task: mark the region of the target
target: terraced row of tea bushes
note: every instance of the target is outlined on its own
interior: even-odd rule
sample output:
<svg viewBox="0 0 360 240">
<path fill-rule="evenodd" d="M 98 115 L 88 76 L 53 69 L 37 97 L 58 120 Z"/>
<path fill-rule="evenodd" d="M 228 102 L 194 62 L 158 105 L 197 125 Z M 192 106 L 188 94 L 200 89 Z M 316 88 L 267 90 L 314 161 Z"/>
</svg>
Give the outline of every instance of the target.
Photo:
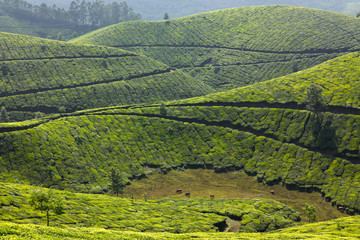
<svg viewBox="0 0 360 240">
<path fill-rule="evenodd" d="M 208 124 L 192 123 L 192 119 L 177 121 L 163 118 L 125 115 L 119 115 L 110 111 L 99 115 L 79 116 L 71 116 L 51 121 L 32 128 L 21 131 L 13 131 L 18 129 L 5 129 L 7 133 L 1 133 L 0 162 L 1 176 L 7 181 L 23 180 L 34 183 L 86 192 L 92 191 L 97 188 L 99 192 L 107 191 L 107 180 L 109 169 L 113 166 L 128 174 L 130 178 L 144 176 L 144 166 L 158 167 L 165 169 L 175 169 L 183 166 L 214 168 L 217 172 L 232 169 L 244 169 L 247 173 L 257 175 L 259 180 L 271 184 L 281 182 L 292 188 L 302 187 L 320 189 L 327 199 L 336 204 L 347 206 L 351 209 L 360 210 L 360 203 L 355 193 L 360 189 L 358 178 L 360 173 L 359 165 L 355 165 L 346 160 L 306 149 L 290 143 L 284 143 L 275 139 L 223 127 L 223 123 L 212 123 Z"/>
<path fill-rule="evenodd" d="M 0 35 L 0 64 L 4 61 L 37 59 L 50 58 L 73 58 L 101 56 L 103 57 L 110 56 L 130 56 L 135 54 L 119 49 L 109 48 L 100 46 L 82 45 L 76 45 L 63 42 L 22 35 L 1 32 Z"/>
<path fill-rule="evenodd" d="M 6 238 L 17 239 L 61 239 L 65 237 L 73 239 L 91 240 L 96 239 L 109 239 L 134 240 L 142 239 L 146 240 L 181 239 L 230 239 L 253 240 L 270 240 L 277 239 L 281 240 L 296 239 L 308 239 L 331 240 L 340 238 L 346 240 L 357 240 L 360 236 L 358 230 L 360 223 L 358 216 L 354 216 L 330 221 L 304 225 L 299 227 L 293 227 L 267 233 L 187 233 L 183 234 L 161 233 L 150 233 L 128 232 L 95 228 L 53 227 L 49 227 L 26 224 L 19 224 L 1 221 L 0 224 L 0 234 Z"/>
<path fill-rule="evenodd" d="M 316 113 L 303 110 L 303 111 L 287 109 L 269 108 L 255 108 L 224 106 L 184 106 L 166 107 L 166 116 L 162 116 L 160 108 L 154 107 L 111 110 L 114 113 L 127 113 L 132 112 L 141 115 L 151 115 L 168 118 L 178 118 L 191 121 L 195 119 L 205 122 L 223 124 L 226 126 L 230 125 L 236 129 L 248 131 L 265 136 L 268 136 L 280 141 L 292 143 L 313 149 L 317 149 L 328 154 L 332 155 L 352 158 L 356 163 L 360 155 L 360 136 L 358 130 L 360 126 L 360 116 L 347 114 L 321 113 Z"/>
<path fill-rule="evenodd" d="M 339 53 L 333 54 L 284 54 L 266 53 L 236 50 L 232 49 L 192 47 L 132 47 L 124 49 L 142 54 L 158 60 L 172 67 L 179 68 L 190 73 L 194 78 L 200 78 L 208 84 L 219 91 L 227 90 L 242 86 L 244 86 L 282 76 L 308 68 L 316 65 L 340 55 Z"/>
<path fill-rule="evenodd" d="M 195 78 L 201 79 L 207 84 L 211 86 L 219 92 L 254 84 L 254 83 L 261 82 L 275 78 L 290 74 L 296 71 L 302 70 L 316 65 L 331 58 L 329 56 L 321 56 L 318 58 L 297 60 L 286 62 L 274 62 L 245 65 L 239 65 L 217 66 L 210 65 L 205 67 L 187 68 L 181 69 Z"/>
<path fill-rule="evenodd" d="M 241 224 L 240 232 L 258 232 L 269 231 L 294 225 L 300 218 L 298 213 L 285 205 L 274 200 L 258 199 L 185 199 L 145 200 L 134 200 L 101 195 L 81 194 L 62 191 L 54 192 L 64 198 L 65 214 L 58 216 L 51 216 L 51 224 L 57 226 L 96 227 L 109 229 L 116 229 L 124 231 L 151 232 L 170 232 L 175 233 L 198 232 L 210 232 L 223 231 L 226 226 L 225 220 L 229 216 L 237 219 Z M 0 197 L 0 210 L 3 221 L 9 221 L 19 223 L 43 224 L 43 214 L 33 209 L 28 203 L 29 195 L 36 187 L 1 183 L 0 188 L 2 193 Z"/>
<path fill-rule="evenodd" d="M 0 98 L 0 104 L 10 111 L 12 110 L 19 111 L 29 111 L 36 112 L 48 109 L 49 112 L 67 112 L 76 110 L 115 105 L 122 105 L 138 103 L 147 103 L 163 101 L 174 99 L 180 99 L 203 95 L 209 92 L 213 92 L 212 88 L 199 81 L 194 80 L 193 78 L 178 71 L 173 72 L 159 73 L 147 76 L 126 80 L 122 80 L 113 82 L 96 84 L 82 87 L 67 88 L 51 90 L 34 93 L 30 93 Z"/>
<path fill-rule="evenodd" d="M 25 92 L 34 92 L 64 88 L 82 86 L 92 84 L 102 83 L 125 80 L 142 76 L 148 74 L 154 74 L 161 72 L 169 71 L 169 67 L 165 65 L 150 59 L 138 56 L 128 56 L 130 57 L 103 58 L 47 60 L 21 61 L 12 61 L 6 64 L 8 68 L 8 74 L 0 78 L 0 85 L 1 89 L 0 96 L 18 94 Z"/>
<path fill-rule="evenodd" d="M 166 64 L 176 68 L 199 67 L 206 65 L 220 66 L 237 65 L 247 65 L 274 62 L 288 62 L 296 60 L 316 58 L 325 55 L 331 55 L 327 58 L 332 58 L 337 53 L 332 54 L 310 53 L 306 54 L 286 53 L 278 53 L 276 54 L 272 53 L 248 51 L 242 50 L 221 48 L 213 47 L 215 48 L 199 47 L 174 47 L 170 46 L 164 47 L 151 46 L 145 47 L 138 47 L 125 47 L 123 49 L 142 54 L 152 58 L 157 59 Z"/>
<path fill-rule="evenodd" d="M 176 104 L 183 103 L 218 102 L 254 102 L 283 103 L 294 102 L 302 105 L 306 100 L 306 94 L 307 90 L 312 84 L 316 84 L 322 88 L 322 96 L 325 105 L 330 108 L 333 106 L 340 106 L 354 108 L 360 108 L 360 81 L 359 83 L 360 73 L 357 68 L 360 64 L 360 52 L 345 55 L 300 72 L 261 83 L 257 83 L 250 86 L 210 95 L 202 97 L 184 100 L 180 102 L 176 102 Z"/>
<path fill-rule="evenodd" d="M 359 49 L 358 44 L 360 23 L 355 17 L 321 10 L 289 6 L 259 6 L 228 9 L 194 15 L 164 22 L 130 22 L 122 23 L 91 32 L 71 41 L 71 42 L 111 46 L 164 46 L 216 46 L 264 51 L 281 51 L 285 52 L 294 51 L 338 50 L 345 49 Z"/>
</svg>

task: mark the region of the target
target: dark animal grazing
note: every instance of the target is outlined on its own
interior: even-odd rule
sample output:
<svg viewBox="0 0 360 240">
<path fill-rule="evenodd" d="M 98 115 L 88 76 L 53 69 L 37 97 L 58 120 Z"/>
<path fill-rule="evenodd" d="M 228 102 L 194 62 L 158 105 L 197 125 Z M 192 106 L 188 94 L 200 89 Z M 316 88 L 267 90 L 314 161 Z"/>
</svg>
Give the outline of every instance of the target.
<svg viewBox="0 0 360 240">
<path fill-rule="evenodd" d="M 177 189 L 176 192 L 176 194 L 182 194 L 182 189 Z"/>
<path fill-rule="evenodd" d="M 274 190 L 270 190 L 270 192 L 273 196 L 275 193 L 275 191 Z"/>
<path fill-rule="evenodd" d="M 213 199 L 214 197 L 214 195 L 209 195 L 211 196 L 209 197 Z"/>
<path fill-rule="evenodd" d="M 190 193 L 188 192 L 186 193 L 185 194 L 186 197 L 190 197 Z"/>
</svg>

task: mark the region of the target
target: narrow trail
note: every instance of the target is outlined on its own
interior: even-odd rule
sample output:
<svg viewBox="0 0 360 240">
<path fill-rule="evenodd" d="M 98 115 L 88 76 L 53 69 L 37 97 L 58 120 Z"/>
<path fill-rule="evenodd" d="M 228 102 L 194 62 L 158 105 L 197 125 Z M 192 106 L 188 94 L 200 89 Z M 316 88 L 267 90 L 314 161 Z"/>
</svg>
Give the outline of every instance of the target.
<svg viewBox="0 0 360 240">
<path fill-rule="evenodd" d="M 180 45 L 172 44 L 174 45 L 158 44 L 135 44 L 131 45 L 115 45 L 110 47 L 121 48 L 142 47 L 159 47 L 180 48 L 200 48 L 221 49 L 234 50 L 248 52 L 266 53 L 281 54 L 316 54 L 325 53 L 329 54 L 347 52 L 356 52 L 360 50 L 360 49 L 355 50 L 350 48 L 328 49 L 312 49 L 301 51 L 280 51 L 260 50 L 244 48 L 229 47 L 223 46 L 218 46 L 196 45 Z"/>
<path fill-rule="evenodd" d="M 0 62 L 4 62 L 21 61 L 29 61 L 48 60 L 52 60 L 75 59 L 93 59 L 97 58 L 101 59 L 114 58 L 119 58 L 126 57 L 139 56 L 135 54 L 128 53 L 128 54 L 119 55 L 115 55 L 101 56 L 100 55 L 92 56 L 65 56 L 51 57 L 33 58 L 25 58 L 27 59 L 22 58 L 18 58 L 6 59 L 0 60 Z"/>
</svg>

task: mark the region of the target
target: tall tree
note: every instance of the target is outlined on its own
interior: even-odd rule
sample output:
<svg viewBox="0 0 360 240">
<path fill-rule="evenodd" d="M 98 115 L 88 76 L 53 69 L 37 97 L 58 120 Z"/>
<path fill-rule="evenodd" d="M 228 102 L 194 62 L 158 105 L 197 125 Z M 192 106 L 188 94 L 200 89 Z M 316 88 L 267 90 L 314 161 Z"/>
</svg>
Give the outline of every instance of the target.
<svg viewBox="0 0 360 240">
<path fill-rule="evenodd" d="M 109 185 L 111 191 L 117 195 L 117 197 L 119 193 L 122 193 L 124 188 L 126 184 L 125 176 L 116 169 L 115 168 L 111 168 L 110 173 L 110 181 L 111 181 Z"/>
</svg>

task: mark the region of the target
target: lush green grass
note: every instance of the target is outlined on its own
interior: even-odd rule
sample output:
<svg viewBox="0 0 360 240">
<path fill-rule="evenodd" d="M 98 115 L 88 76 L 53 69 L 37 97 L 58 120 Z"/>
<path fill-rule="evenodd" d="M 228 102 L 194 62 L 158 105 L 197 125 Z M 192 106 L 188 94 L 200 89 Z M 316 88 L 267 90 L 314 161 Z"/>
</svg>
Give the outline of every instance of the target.
<svg viewBox="0 0 360 240">
<path fill-rule="evenodd" d="M 152 22 L 127 22 L 94 31 L 79 37 L 71 42 L 111 46 L 123 48 L 140 53 L 161 61 L 173 67 L 183 69 L 195 77 L 201 79 L 219 91 L 226 90 L 282 76 L 311 67 L 345 53 L 358 50 L 360 22 L 355 17 L 327 11 L 287 6 L 263 6 L 259 7 L 246 7 L 223 10 L 200 14 L 168 21 Z"/>
<path fill-rule="evenodd" d="M 300 218 L 298 213 L 285 205 L 274 200 L 258 199 L 206 199 L 194 198 L 147 200 L 139 200 L 99 195 L 72 193 L 63 191 L 57 191 L 53 193 L 64 197 L 65 214 L 57 216 L 51 216 L 51 225 L 56 226 L 95 227 L 116 229 L 124 231 L 153 232 L 171 232 L 175 233 L 196 232 L 213 232 L 226 230 L 226 219 L 230 218 L 240 222 L 240 232 L 258 232 L 269 231 L 294 225 Z M 28 203 L 30 194 L 36 187 L 1 183 L 0 209 L 1 215 L 1 220 L 22 223 L 44 224 L 44 213 L 35 211 Z M 220 223 L 225 224 L 223 227 Z"/>
<path fill-rule="evenodd" d="M 242 233 L 238 234 L 232 233 L 190 233 L 182 234 L 160 233 L 150 233 L 128 232 L 101 229 L 97 228 L 67 228 L 47 227 L 35 225 L 20 224 L 5 222 L 0 222 L 0 238 L 3 239 L 130 239 L 128 240 L 137 239 L 149 240 L 156 239 L 230 239 L 252 240 L 253 239 L 265 240 L 276 239 L 284 240 L 291 239 L 308 239 L 331 240 L 335 239 L 354 240 L 360 237 L 358 230 L 360 226 L 360 220 L 357 215 L 356 217 L 343 218 L 331 221 L 305 225 L 268 233 Z"/>
<path fill-rule="evenodd" d="M 6 107 L 7 111 L 50 112 L 56 112 L 71 111 L 90 108 L 124 104 L 157 102 L 166 100 L 187 98 L 193 96 L 200 96 L 214 91 L 201 81 L 196 80 L 180 71 L 171 72 L 170 67 L 149 58 L 118 49 L 92 46 L 82 46 L 21 35 L 1 33 L 0 46 L 1 50 L 0 67 L 0 105 Z M 23 118 L 19 113 L 17 118 L 14 113 L 11 117 L 16 120 Z"/>
</svg>

